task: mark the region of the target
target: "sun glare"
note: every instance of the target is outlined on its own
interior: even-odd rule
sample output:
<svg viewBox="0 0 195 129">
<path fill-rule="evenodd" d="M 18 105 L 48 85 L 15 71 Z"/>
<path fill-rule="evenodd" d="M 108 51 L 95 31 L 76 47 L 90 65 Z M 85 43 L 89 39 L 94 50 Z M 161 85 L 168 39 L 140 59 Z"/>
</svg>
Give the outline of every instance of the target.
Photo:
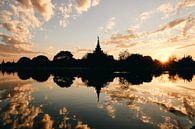
<svg viewBox="0 0 195 129">
<path fill-rule="evenodd" d="M 168 61 L 169 58 L 165 56 L 166 57 L 163 57 L 159 60 L 163 63 L 169 62 Z"/>
</svg>

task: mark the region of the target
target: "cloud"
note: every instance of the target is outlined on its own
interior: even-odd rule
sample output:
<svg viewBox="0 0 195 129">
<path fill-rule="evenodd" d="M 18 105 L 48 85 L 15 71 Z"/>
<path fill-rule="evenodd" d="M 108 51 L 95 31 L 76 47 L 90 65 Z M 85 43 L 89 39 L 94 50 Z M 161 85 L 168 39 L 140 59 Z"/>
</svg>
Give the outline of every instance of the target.
<svg viewBox="0 0 195 129">
<path fill-rule="evenodd" d="M 183 36 L 185 36 L 189 33 L 193 34 L 195 30 L 195 17 L 189 16 L 186 21 L 185 28 L 184 26 L 183 30 L 182 34 L 183 32 Z"/>
<path fill-rule="evenodd" d="M 65 28 L 69 23 L 70 25 L 70 20 L 75 20 L 78 16 L 84 12 L 87 12 L 91 7 L 95 7 L 95 6 L 99 5 L 100 0 L 76 0 L 75 2 L 71 1 L 69 1 L 66 3 L 61 3 L 58 8 L 57 10 L 60 18 L 59 22 L 60 26 Z M 75 11 L 77 12 L 75 15 Z"/>
<path fill-rule="evenodd" d="M 190 47 L 194 47 L 195 45 L 195 44 L 187 44 L 189 45 L 185 45 L 178 47 L 176 48 L 178 49 L 182 49 Z"/>
<path fill-rule="evenodd" d="M 31 9 L 35 9 L 38 10 L 39 13 L 43 16 L 46 21 L 47 21 L 52 17 L 53 13 L 53 5 L 51 1 L 52 0 L 16 0 L 19 2 L 24 6 L 27 8 Z"/>
<path fill-rule="evenodd" d="M 106 30 L 108 31 L 112 30 L 115 26 L 115 22 L 116 18 L 114 17 L 113 17 L 109 19 L 106 26 Z"/>
<path fill-rule="evenodd" d="M 116 25 L 116 18 L 114 17 L 110 17 L 112 18 L 109 18 L 105 25 L 97 28 L 97 31 L 100 33 L 107 34 L 109 34 L 114 33 L 112 32 L 114 28 Z"/>
<path fill-rule="evenodd" d="M 94 50 L 87 48 L 75 48 L 72 53 L 73 53 L 74 57 L 77 58 L 81 58 L 87 54 L 88 53 L 92 52 Z"/>
<path fill-rule="evenodd" d="M 25 54 L 23 53 L 29 54 L 33 54 L 38 53 L 40 52 L 35 52 L 31 50 L 32 44 L 31 44 L 27 42 L 22 42 L 9 36 L 0 34 L 1 41 L 5 43 L 6 44 L 0 44 L 0 50 L 1 50 L 0 54 L 4 53 L 9 54 Z"/>
<path fill-rule="evenodd" d="M 91 6 L 91 0 L 78 0 L 76 1 L 77 3 L 76 9 L 79 14 L 83 13 L 81 12 L 86 12 Z"/>
<path fill-rule="evenodd" d="M 154 35 L 166 35 L 167 39 L 171 39 L 167 36 L 170 35 L 174 35 L 171 38 L 172 41 L 178 41 L 178 39 L 183 39 L 191 35 L 194 35 L 195 26 L 194 22 L 195 24 L 195 19 L 194 17 L 190 15 L 190 16 L 186 17 L 188 18 L 183 18 L 175 19 L 167 23 L 155 31 L 151 33 L 150 32 L 151 36 Z M 178 35 L 175 35 L 176 34 Z"/>
<path fill-rule="evenodd" d="M 100 2 L 100 0 L 92 0 L 92 5 L 93 7 L 98 5 Z"/>
<path fill-rule="evenodd" d="M 159 11 L 165 13 L 170 13 L 174 11 L 174 8 L 172 4 L 170 3 L 167 3 L 160 5 L 158 8 Z"/>
<path fill-rule="evenodd" d="M 98 5 L 100 1 L 101 0 L 76 0 L 76 5 L 75 9 L 77 10 L 78 14 L 83 14 L 81 13 L 85 12 L 90 8 Z"/>
<path fill-rule="evenodd" d="M 171 29 L 178 25 L 186 20 L 187 19 L 182 18 L 184 19 L 176 19 L 168 23 L 156 31 L 157 32 L 164 31 L 168 29 Z"/>
<path fill-rule="evenodd" d="M 53 13 L 53 5 L 51 1 L 52 0 L 32 0 L 32 3 L 34 7 L 38 10 L 45 19 L 47 21 L 52 17 Z"/>
<path fill-rule="evenodd" d="M 45 22 L 49 20 L 53 15 L 53 5 L 51 1 L 52 0 L 18 0 L 16 1 L 8 1 L 8 5 L 7 3 L 2 3 L 6 8 L 6 9 L 0 12 L 0 25 L 2 30 L 3 28 L 2 35 L 0 32 L 0 49 L 1 49 L 0 53 L 1 55 L 6 54 L 12 54 L 10 55 L 17 54 L 21 54 L 21 55 L 25 53 L 28 54 L 34 54 L 38 52 L 33 52 L 32 34 L 30 30 L 41 27 L 41 25 Z M 41 14 L 38 17 L 37 14 Z"/>
<path fill-rule="evenodd" d="M 170 15 L 176 14 L 183 9 L 189 8 L 190 7 L 194 7 L 195 5 L 195 0 L 181 0 L 179 1 L 175 4 L 169 3 L 171 2 L 163 4 L 158 7 L 158 11 L 159 11 L 165 14 L 166 15 L 162 18 L 166 18 L 170 17 Z"/>
<path fill-rule="evenodd" d="M 130 46 L 128 47 L 133 46 L 135 45 L 130 43 L 130 42 L 137 38 L 137 35 L 133 34 L 123 34 L 125 35 L 119 34 L 113 34 L 110 39 L 111 40 L 107 40 L 103 41 L 103 44 L 106 45 L 116 45 L 118 47 L 123 46 L 121 47 L 126 46 L 124 47 Z"/>
<path fill-rule="evenodd" d="M 149 32 L 136 32 L 136 28 L 132 27 L 128 28 L 126 33 L 120 34 L 121 33 L 113 34 L 109 38 L 104 40 L 102 43 L 103 44 L 110 48 L 112 48 L 112 51 L 115 51 L 114 56 L 119 53 L 119 50 L 127 50 L 127 49 L 132 52 L 139 52 L 142 54 L 153 54 L 153 56 L 158 56 L 162 47 L 171 48 L 176 48 L 173 50 L 178 50 L 177 47 L 188 45 L 194 42 L 194 38 L 195 24 L 195 20 L 194 16 L 190 16 L 182 18 L 175 19 L 161 26 L 153 31 Z M 178 52 L 177 51 L 173 51 L 172 55 L 173 54 Z M 143 50 L 144 47 L 149 48 Z M 153 53 L 150 52 L 152 49 Z"/>
<path fill-rule="evenodd" d="M 140 28 L 140 26 L 144 24 L 147 20 L 151 18 L 151 17 L 156 11 L 157 10 L 153 10 L 149 11 L 146 11 L 142 13 L 137 17 L 139 18 L 136 18 L 137 22 L 138 22 L 135 26 L 136 28 Z"/>
<path fill-rule="evenodd" d="M 195 6 L 195 0 L 181 0 L 177 3 L 176 7 L 177 11 L 182 9 Z"/>
<path fill-rule="evenodd" d="M 71 16 L 73 5 L 74 4 L 70 3 L 66 5 L 65 4 L 61 4 L 59 8 L 59 10 L 61 14 L 61 17 L 63 17 L 59 20 L 60 26 L 65 27 L 70 23 L 69 20 L 70 19 L 72 15 Z"/>
<path fill-rule="evenodd" d="M 139 18 L 141 22 L 143 22 L 148 19 L 149 19 L 152 13 L 152 11 L 148 12 L 144 12 L 141 14 L 140 14 Z"/>
</svg>

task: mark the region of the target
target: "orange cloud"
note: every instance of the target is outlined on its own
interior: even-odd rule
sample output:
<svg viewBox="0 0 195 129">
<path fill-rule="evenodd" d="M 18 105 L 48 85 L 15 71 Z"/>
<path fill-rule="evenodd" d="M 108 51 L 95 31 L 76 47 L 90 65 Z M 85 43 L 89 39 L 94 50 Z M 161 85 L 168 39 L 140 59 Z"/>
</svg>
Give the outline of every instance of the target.
<svg viewBox="0 0 195 129">
<path fill-rule="evenodd" d="M 78 13 L 81 14 L 84 12 L 85 12 L 90 8 L 98 5 L 100 1 L 101 0 L 76 0 L 76 7 L 75 7 Z"/>
</svg>

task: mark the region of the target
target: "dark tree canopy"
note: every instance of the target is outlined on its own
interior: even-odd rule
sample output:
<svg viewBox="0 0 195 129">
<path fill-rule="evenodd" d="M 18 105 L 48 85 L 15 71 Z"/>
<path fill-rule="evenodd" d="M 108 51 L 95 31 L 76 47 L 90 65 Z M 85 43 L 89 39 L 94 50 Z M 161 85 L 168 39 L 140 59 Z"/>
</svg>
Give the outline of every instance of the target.
<svg viewBox="0 0 195 129">
<path fill-rule="evenodd" d="M 130 55 L 130 54 L 127 50 L 123 52 L 120 52 L 119 56 L 119 60 L 123 60 L 127 59 Z"/>
<path fill-rule="evenodd" d="M 23 65 L 28 66 L 31 64 L 31 59 L 27 57 L 22 57 L 18 60 L 17 64 L 19 65 Z"/>
<path fill-rule="evenodd" d="M 73 54 L 69 51 L 61 51 L 55 55 L 53 59 L 54 61 L 57 60 L 63 60 L 61 59 L 65 60 L 69 60 L 73 59 Z"/>
<path fill-rule="evenodd" d="M 35 66 L 43 66 L 48 65 L 50 61 L 49 60 L 46 56 L 42 55 L 40 55 L 38 56 L 33 58 L 32 60 L 32 64 Z"/>
<path fill-rule="evenodd" d="M 193 67 L 195 63 L 194 62 L 192 58 L 192 56 L 186 56 L 188 57 L 184 57 L 178 61 L 179 68 L 180 67 Z"/>
</svg>

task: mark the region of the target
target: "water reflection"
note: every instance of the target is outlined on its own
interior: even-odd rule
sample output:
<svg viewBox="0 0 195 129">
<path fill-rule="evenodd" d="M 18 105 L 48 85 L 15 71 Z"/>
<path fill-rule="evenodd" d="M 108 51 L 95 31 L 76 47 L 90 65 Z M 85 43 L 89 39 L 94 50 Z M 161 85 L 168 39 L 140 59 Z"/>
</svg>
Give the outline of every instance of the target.
<svg viewBox="0 0 195 129">
<path fill-rule="evenodd" d="M 0 103 L 1 107 L 0 112 L 0 128 L 42 128 L 46 129 L 57 128 L 82 128 L 88 129 L 91 128 L 139 128 L 160 128 L 164 129 L 169 128 L 190 128 L 195 125 L 195 82 L 191 73 L 168 73 L 162 74 L 140 73 L 114 73 L 94 71 L 80 72 L 75 73 L 70 71 L 66 72 L 53 72 L 53 73 L 41 71 L 37 72 L 33 71 L 29 72 L 21 71 L 16 74 L 10 73 L 6 73 L 0 76 Z M 93 93 L 90 88 L 95 89 L 98 98 L 94 101 L 93 97 Z M 97 123 L 98 120 L 107 122 L 103 125 Z M 58 86 L 50 89 L 45 85 L 54 86 Z M 99 99 L 101 92 L 102 96 L 100 100 Z M 80 96 L 82 91 L 83 97 Z"/>
</svg>

